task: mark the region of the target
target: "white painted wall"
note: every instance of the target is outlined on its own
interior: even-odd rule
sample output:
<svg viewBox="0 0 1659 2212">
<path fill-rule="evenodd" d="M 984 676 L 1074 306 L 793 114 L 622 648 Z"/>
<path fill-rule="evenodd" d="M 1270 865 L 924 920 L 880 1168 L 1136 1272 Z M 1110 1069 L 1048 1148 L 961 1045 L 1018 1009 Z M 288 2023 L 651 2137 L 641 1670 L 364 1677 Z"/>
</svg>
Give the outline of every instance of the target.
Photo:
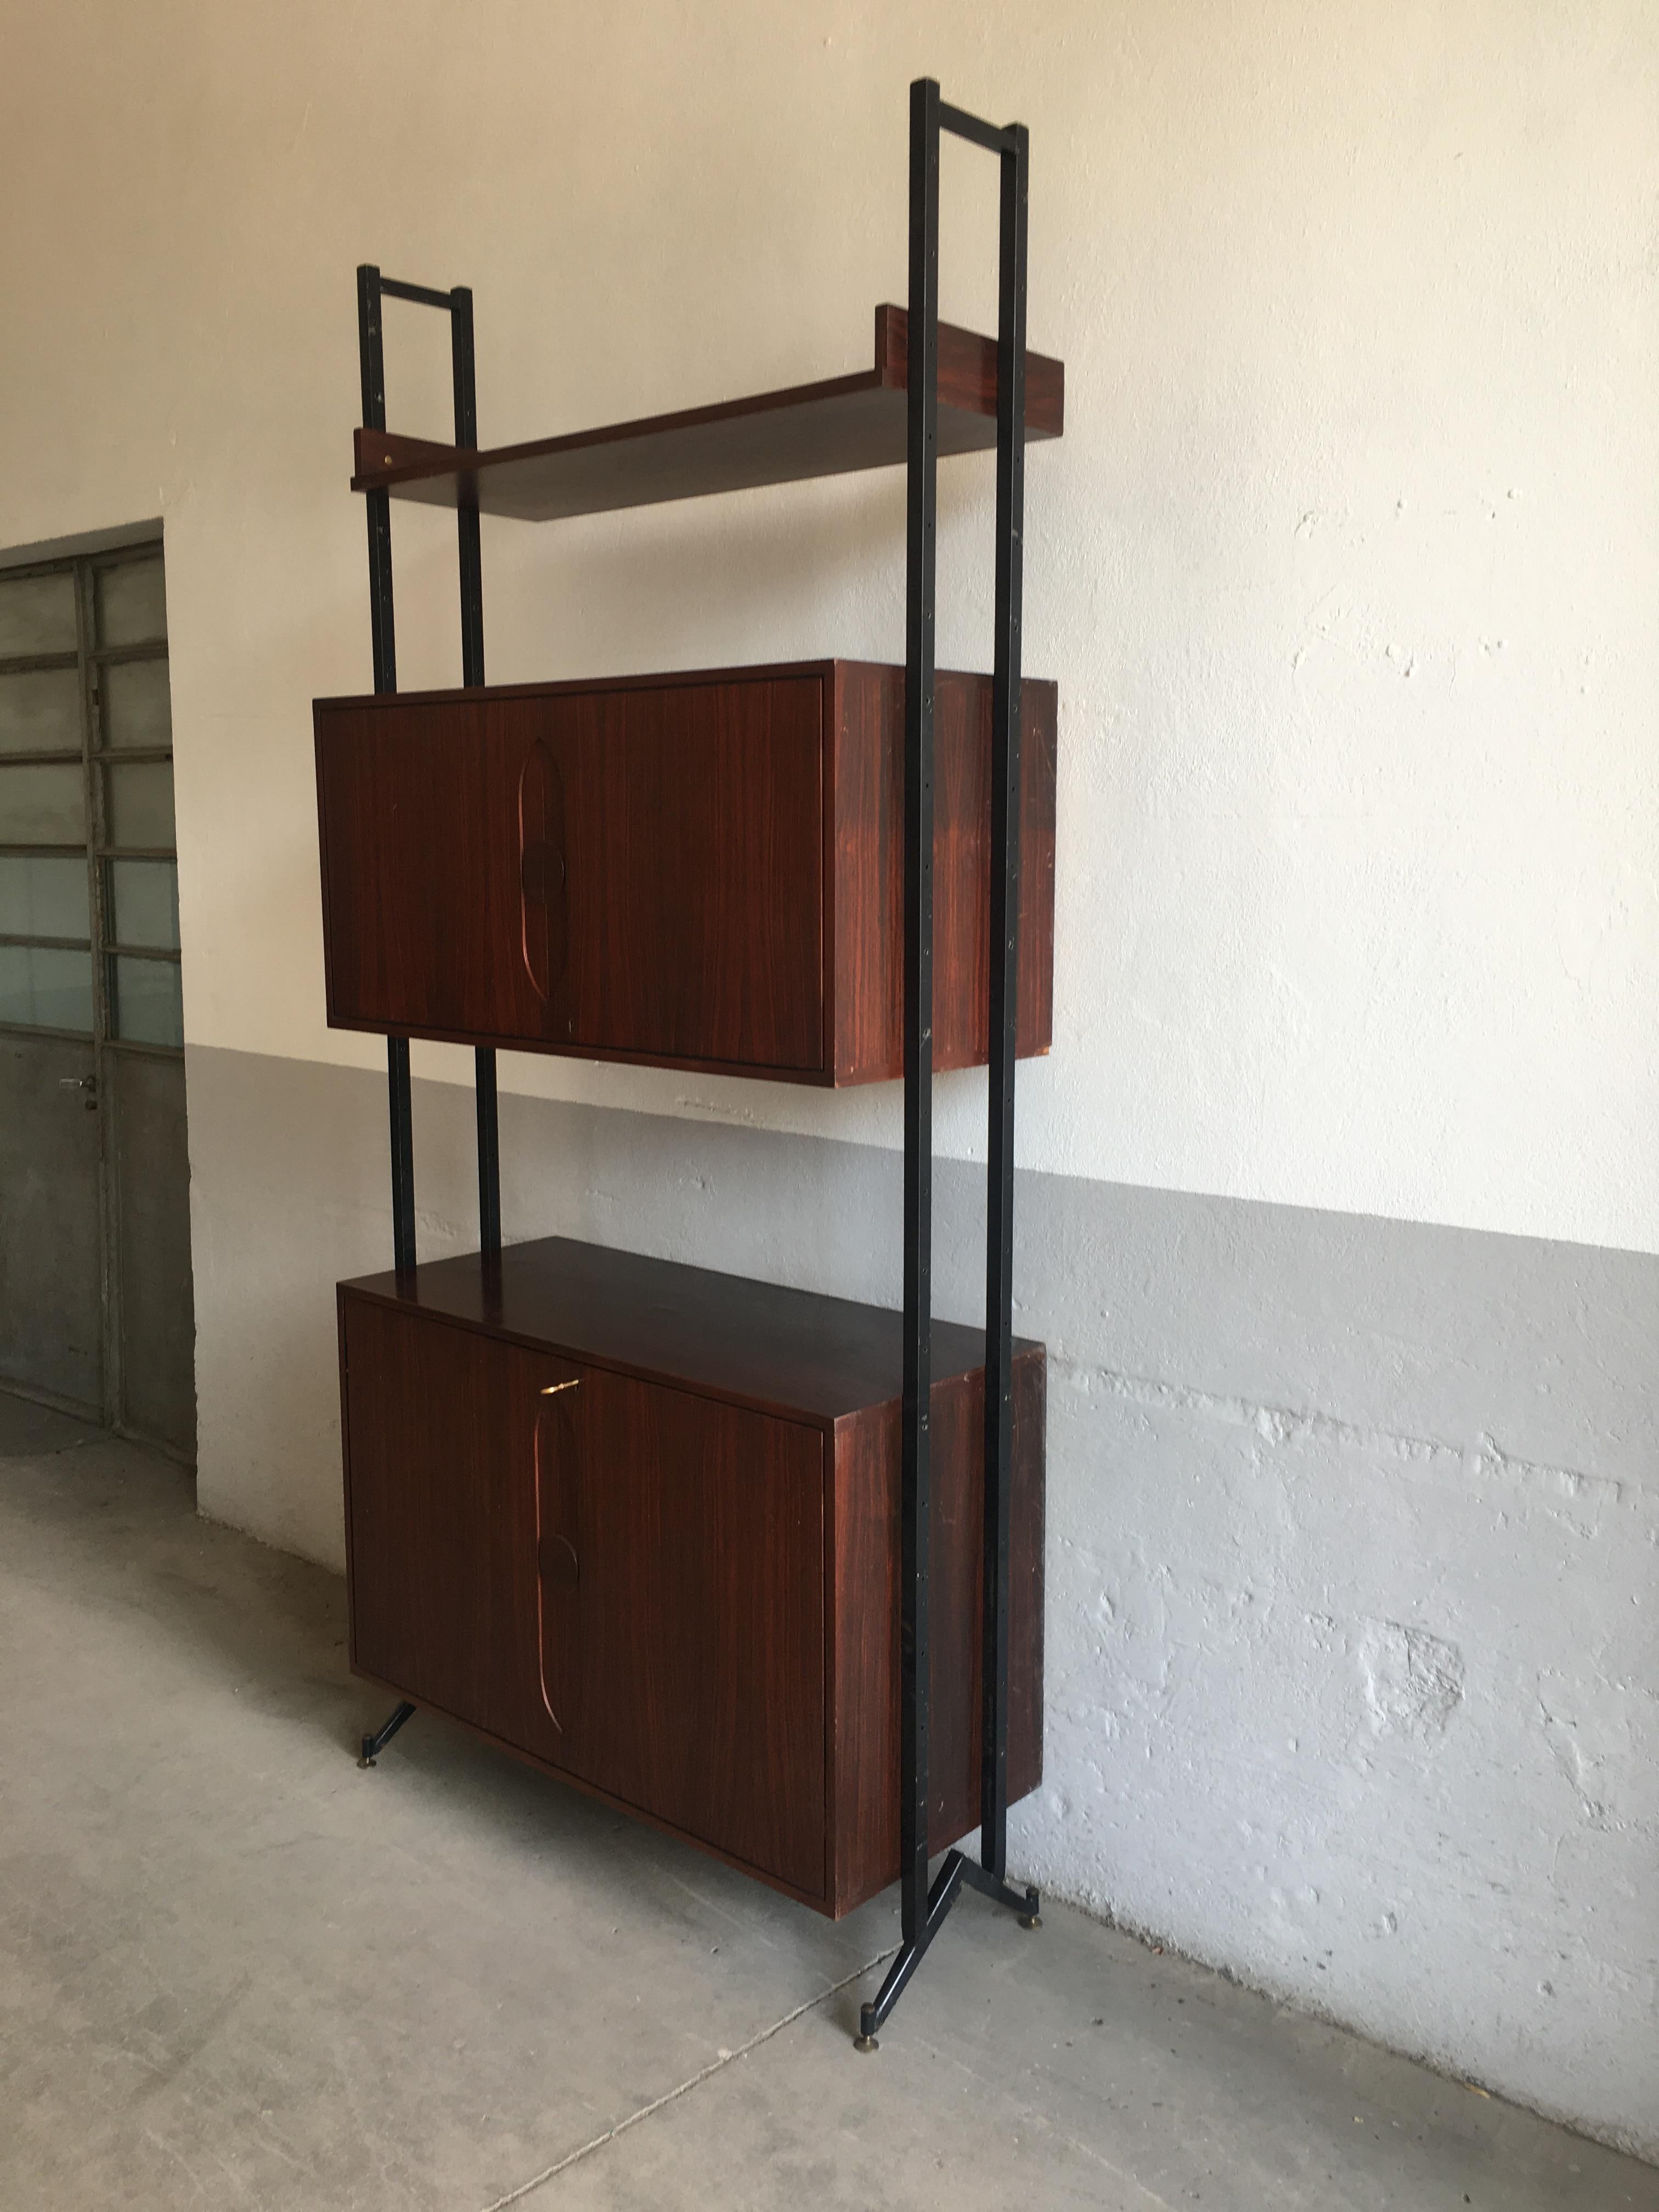
<svg viewBox="0 0 1659 2212">
<path fill-rule="evenodd" d="M 0 32 L 0 296 L 8 301 L 0 426 L 0 545 L 162 514 L 167 526 L 196 1203 L 204 1502 L 315 1557 L 338 1554 L 326 1328 L 334 1265 L 385 1247 L 372 1119 L 303 1121 L 252 1156 L 211 1048 L 283 1055 L 305 1095 L 310 1063 L 377 1064 L 377 1047 L 324 1028 L 308 702 L 370 681 L 362 514 L 346 488 L 357 400 L 353 265 L 477 290 L 483 434 L 505 441 L 830 374 L 866 359 L 872 305 L 903 293 L 906 82 L 928 70 L 964 105 L 1027 120 L 1034 133 L 1031 342 L 1067 361 L 1069 434 L 1029 459 L 1028 665 L 1060 680 L 1063 710 L 1056 1049 L 1023 1079 L 1021 1160 L 1060 1174 L 1659 1250 L 1659 929 L 1651 727 L 1659 693 L 1659 349 L 1655 319 L 1659 14 L 1638 0 L 1256 0 L 645 4 L 584 11 L 532 0 L 291 0 L 282 7 L 11 2 Z M 1287 1364 L 1291 1405 L 1329 1419 L 1281 1436 L 1270 1387 L 1277 1336 L 1331 1279 L 1288 1267 L 1265 1301 L 1241 1382 L 1220 1322 L 1137 1346 L 1141 1278 L 1102 1289 L 1109 1238 L 1061 1285 L 1101 1340 L 1055 1341 L 1048 1784 L 1019 1832 L 1045 1876 L 1264 1983 L 1651 2148 L 1650 1796 L 1651 1635 L 1641 1641 L 1652 1453 L 1620 1415 L 1553 1456 L 1520 1504 L 1483 1426 L 1560 1381 L 1518 1347 L 1468 1404 L 1407 1416 L 1470 1362 L 1448 1327 L 1406 1355 L 1379 1322 L 1348 1374 Z M 902 483 L 896 473 L 536 530 L 485 525 L 489 668 L 499 680 L 902 648 Z M 552 1097 L 895 1145 L 899 1101 L 504 1058 L 502 1082 Z M 397 514 L 400 672 L 410 685 L 456 679 L 453 528 L 408 509 Z M 941 657 L 987 662 L 991 468 L 976 460 L 944 474 Z M 992 314 L 990 165 L 947 148 L 945 307 L 958 320 Z M 442 325 L 390 310 L 392 425 L 442 434 L 448 403 Z M 614 1198 L 577 1170 L 544 1204 L 661 1249 L 679 1233 L 633 1188 Z M 945 1146 L 976 1147 L 982 1082 L 940 1084 Z M 1449 1726 L 1421 1693 L 1445 1649 L 1464 1672 Z M 1581 1481 L 1604 1483 L 1589 1536 L 1557 1524 Z M 1558 1781 L 1553 1863 L 1540 1875 L 1531 1824 Z M 445 1155 L 422 1189 L 465 1193 L 467 1165 Z M 416 1047 L 417 1070 L 459 1078 L 460 1056 Z M 1200 1843 L 1219 1806 L 1255 1833 Z M 1148 1777 L 1140 1796 L 1106 1787 L 1128 1758 Z"/>
<path fill-rule="evenodd" d="M 309 1057 L 365 1058 L 374 1048 L 323 1028 L 308 700 L 369 683 L 362 512 L 345 488 L 356 404 L 352 265 L 477 288 L 483 434 L 523 436 L 833 372 L 866 358 L 871 306 L 904 289 L 905 82 L 928 68 L 965 104 L 1026 118 L 1034 132 L 1031 337 L 1067 360 L 1069 434 L 1030 461 L 1029 665 L 1060 678 L 1064 709 L 1056 1050 L 1024 1085 L 1023 1158 L 1066 1172 L 1659 1248 L 1659 937 L 1651 726 L 1659 693 L 1659 368 L 1653 276 L 1659 15 L 1634 0 L 1466 0 L 1394 7 L 1117 0 L 780 7 L 758 0 L 619 10 L 328 0 L 267 8 L 62 3 L 9 9 L 0 112 L 9 195 L 0 262 L 9 312 L 0 458 L 0 542 L 30 540 L 161 511 L 167 523 L 178 735 L 186 1030 L 192 1041 Z M 501 679 L 901 647 L 902 483 L 894 474 L 486 537 L 489 666 Z M 555 1094 L 896 1142 L 896 1096 L 844 1097 L 514 1060 L 502 1080 Z M 406 684 L 456 678 L 452 537 L 441 515 L 398 515 L 401 668 Z M 987 660 L 990 465 L 947 470 L 941 654 Z M 946 149 L 946 311 L 991 315 L 991 164 Z M 389 333 L 393 426 L 443 430 L 441 328 L 400 308 Z M 980 1085 L 945 1086 L 944 1142 L 977 1144 Z"/>
</svg>

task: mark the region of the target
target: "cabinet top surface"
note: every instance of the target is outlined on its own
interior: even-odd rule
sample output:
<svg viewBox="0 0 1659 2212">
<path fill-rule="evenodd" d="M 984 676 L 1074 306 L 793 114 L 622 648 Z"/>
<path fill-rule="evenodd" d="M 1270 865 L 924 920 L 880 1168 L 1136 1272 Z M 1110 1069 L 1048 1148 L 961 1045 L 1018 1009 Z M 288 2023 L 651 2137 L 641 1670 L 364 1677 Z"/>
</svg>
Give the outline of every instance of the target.
<svg viewBox="0 0 1659 2212">
<path fill-rule="evenodd" d="M 389 1272 L 343 1283 L 340 1290 L 567 1355 L 795 1417 L 823 1422 L 898 1399 L 902 1387 L 902 1315 L 893 1310 L 562 1238 L 548 1238 L 506 1246 L 495 1269 L 475 1254 L 421 1264 L 409 1277 Z M 982 1331 L 935 1319 L 932 1331 L 933 1376 L 936 1382 L 980 1369 L 985 1358 Z M 1038 1352 L 1040 1346 L 1017 1338 L 1016 1353 Z"/>
<path fill-rule="evenodd" d="M 876 308 L 874 366 L 846 375 L 736 400 L 493 449 L 465 449 L 382 431 L 358 430 L 353 489 L 444 507 L 476 506 L 481 513 L 532 520 L 546 520 L 900 464 L 907 456 L 908 315 L 890 304 Z M 938 452 L 943 456 L 995 447 L 998 349 L 994 339 L 943 323 L 939 325 Z M 1027 350 L 1025 431 L 1029 441 L 1058 438 L 1064 430 L 1064 364 Z"/>
<path fill-rule="evenodd" d="M 832 684 L 838 670 L 872 669 L 900 678 L 905 674 L 902 665 L 831 659 L 589 678 L 568 678 L 514 684 L 495 684 L 425 691 L 409 690 L 321 697 L 313 701 L 314 712 L 324 713 L 373 709 L 397 713 L 412 707 L 696 688 L 727 688 L 738 684 L 815 680 Z M 991 683 L 989 674 L 939 669 L 935 681 Z M 1023 693 L 1057 690 L 1054 680 L 1025 676 L 1022 680 Z"/>
</svg>

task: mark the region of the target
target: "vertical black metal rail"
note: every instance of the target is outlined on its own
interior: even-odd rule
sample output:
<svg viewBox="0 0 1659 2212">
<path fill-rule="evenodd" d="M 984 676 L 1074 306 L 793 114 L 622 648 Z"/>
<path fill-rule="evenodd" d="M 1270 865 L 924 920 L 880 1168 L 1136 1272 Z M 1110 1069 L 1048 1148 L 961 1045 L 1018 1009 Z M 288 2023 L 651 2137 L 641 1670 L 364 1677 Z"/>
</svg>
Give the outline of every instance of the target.
<svg viewBox="0 0 1659 2212">
<path fill-rule="evenodd" d="M 357 270 L 360 349 L 364 428 L 386 428 L 381 302 L 386 295 L 447 311 L 450 316 L 456 445 L 469 449 L 477 446 L 472 294 L 459 286 L 447 293 L 382 277 L 378 267 L 364 264 Z M 400 1273 L 416 1266 L 412 1115 L 408 1039 L 387 1038 L 394 1266 Z M 366 495 L 375 691 L 388 694 L 397 690 L 389 494 L 373 490 Z M 475 1071 L 481 1252 L 488 1258 L 500 1255 L 501 1233 L 496 1066 L 494 1048 L 477 1049 Z M 462 673 L 465 686 L 483 685 L 484 678 L 480 528 L 477 502 L 461 500 L 457 509 Z"/>
<path fill-rule="evenodd" d="M 903 890 L 905 1021 L 903 1239 L 902 1756 L 904 1775 L 901 1813 L 903 1939 L 908 1947 L 925 1938 L 929 1857 L 929 1581 L 931 1357 L 933 768 L 939 127 L 938 85 L 924 79 L 912 87 L 910 148 L 909 331 L 907 459 L 907 614 Z"/>
<path fill-rule="evenodd" d="M 501 1244 L 498 1116 L 495 1053 L 493 1048 L 477 1048 L 475 1053 L 475 1092 L 481 1253 L 488 1259 L 499 1256 Z M 480 526 L 477 501 L 461 497 L 457 507 L 463 685 L 481 686 L 485 681 L 483 621 Z M 470 288 L 457 287 L 450 294 L 455 432 L 457 447 L 476 450 L 477 439 L 472 296 Z"/>
<path fill-rule="evenodd" d="M 387 1037 L 388 1085 L 394 1267 L 399 1273 L 414 1269 L 416 1259 L 411 1093 L 408 1039 Z M 389 494 L 383 490 L 366 494 L 374 683 L 377 695 L 397 691 Z M 383 430 L 386 428 L 381 306 L 383 285 L 379 268 L 365 264 L 357 270 L 360 362 L 364 428 Z"/>
<path fill-rule="evenodd" d="M 1023 1926 L 1037 1926 L 1038 1894 L 1006 1884 L 1008 1544 L 1012 1458 L 1012 1161 L 1018 953 L 1027 135 L 1022 125 L 1000 129 L 944 104 L 936 82 L 920 79 L 911 86 L 908 405 L 907 617 L 904 842 L 905 1107 L 901 1658 L 901 1946 L 875 2002 L 862 2005 L 858 2048 L 868 2051 L 965 1883 L 1018 1910 Z M 998 154 L 1001 163 L 995 644 L 991 837 L 990 1100 L 988 1157 L 981 1864 L 951 1850 L 930 1888 L 928 1836 L 933 890 L 939 135 L 945 129 Z"/>
<path fill-rule="evenodd" d="M 1021 781 L 1021 708 L 1027 201 L 1027 132 L 1016 125 L 1000 156 L 998 441 L 992 769 L 987 1231 L 981 1865 L 1000 1885 L 1006 1876 L 1009 1542 L 1012 1446 L 1012 1347 L 1015 1077 L 1017 1048 Z"/>
</svg>

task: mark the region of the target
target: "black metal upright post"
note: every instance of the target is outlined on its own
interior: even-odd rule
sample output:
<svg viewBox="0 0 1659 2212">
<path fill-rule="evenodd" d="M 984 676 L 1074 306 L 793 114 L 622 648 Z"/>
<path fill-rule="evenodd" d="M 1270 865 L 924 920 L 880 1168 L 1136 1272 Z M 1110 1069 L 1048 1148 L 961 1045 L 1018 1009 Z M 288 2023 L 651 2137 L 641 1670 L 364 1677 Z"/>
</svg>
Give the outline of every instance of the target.
<svg viewBox="0 0 1659 2212">
<path fill-rule="evenodd" d="M 413 1270 L 416 1260 L 411 1089 L 408 1038 L 387 1037 L 388 1087 L 394 1267 L 400 1273 Z M 375 693 L 395 693 L 397 687 L 389 493 L 383 490 L 366 494 L 374 678 Z M 384 430 L 386 427 L 381 309 L 382 280 L 379 268 L 365 264 L 357 270 L 360 361 L 364 428 Z"/>
<path fill-rule="evenodd" d="M 874 2002 L 862 2005 L 857 2039 L 860 2050 L 877 2048 L 876 2037 L 965 1883 L 1016 1911 L 1023 1926 L 1039 1926 L 1035 1889 L 1013 1891 L 1006 1881 L 1008 1553 L 1012 1461 L 1012 1224 L 1018 957 L 1028 135 L 1023 126 L 996 127 L 942 102 L 937 82 L 921 79 L 910 88 L 909 308 L 908 324 L 907 669 L 903 830 L 905 1024 L 902 1456 L 901 1517 L 901 1947 Z M 933 730 L 937 447 L 939 170 L 942 130 L 995 152 L 1000 160 L 997 517 L 991 808 L 990 1099 L 988 1129 L 985 1483 L 981 1864 L 951 1849 L 930 1888 L 928 1882 Z"/>
<path fill-rule="evenodd" d="M 924 79 L 911 88 L 910 157 L 904 877 L 904 1042 L 902 1730 L 904 1781 L 901 1815 L 904 1938 L 913 1943 L 925 1933 L 928 1866 L 930 1398 L 931 1358 L 933 769 L 939 128 L 938 85 Z"/>
<path fill-rule="evenodd" d="M 895 2004 L 954 1897 L 960 1874 L 934 1899 L 929 1895 L 929 1584 L 932 1189 L 933 750 L 937 421 L 939 88 L 925 78 L 911 86 L 908 246 L 906 665 L 903 860 L 904 1017 L 903 1275 L 900 1638 L 902 1945 L 877 1999 L 861 2008 L 860 2047 L 873 2049 L 876 2029 Z"/>
<path fill-rule="evenodd" d="M 383 277 L 378 268 L 365 264 L 357 271 L 364 427 L 380 430 L 386 428 L 380 302 L 387 295 L 447 311 L 450 315 L 456 447 L 472 451 L 477 443 L 473 306 L 471 289 L 458 286 L 447 293 Z M 391 1037 L 388 1042 L 395 1267 L 401 1273 L 416 1265 L 411 1103 L 408 1039 Z M 494 1048 L 479 1048 L 474 1054 L 481 1253 L 488 1259 L 500 1256 L 501 1225 L 496 1064 Z M 376 692 L 397 690 L 393 627 L 389 494 L 382 489 L 367 494 L 373 637 Z M 462 680 L 468 688 L 484 684 L 480 526 L 477 500 L 462 493 L 457 506 Z"/>
<path fill-rule="evenodd" d="M 460 495 L 457 503 L 463 684 L 469 688 L 484 684 L 484 663 L 479 514 L 476 497 Z M 471 288 L 457 287 L 450 294 L 455 443 L 464 450 L 476 450 L 477 439 L 473 305 Z"/>
<path fill-rule="evenodd" d="M 477 1048 L 475 1053 L 475 1093 L 481 1254 L 489 1258 L 500 1255 L 501 1224 L 496 1056 L 494 1048 Z M 463 684 L 470 688 L 485 683 L 482 596 L 480 524 L 476 498 L 458 497 L 457 508 Z M 477 448 L 477 431 L 472 295 L 470 288 L 458 287 L 450 295 L 456 445 L 465 451 Z"/>
<path fill-rule="evenodd" d="M 992 776 L 985 1396 L 981 1864 L 999 1884 L 1005 1881 L 1007 1797 L 1008 1571 L 1012 1445 L 1012 1355 L 1014 1142 L 1020 891 L 1021 710 L 1028 133 L 1016 125 L 1000 156 L 998 445 Z"/>
</svg>

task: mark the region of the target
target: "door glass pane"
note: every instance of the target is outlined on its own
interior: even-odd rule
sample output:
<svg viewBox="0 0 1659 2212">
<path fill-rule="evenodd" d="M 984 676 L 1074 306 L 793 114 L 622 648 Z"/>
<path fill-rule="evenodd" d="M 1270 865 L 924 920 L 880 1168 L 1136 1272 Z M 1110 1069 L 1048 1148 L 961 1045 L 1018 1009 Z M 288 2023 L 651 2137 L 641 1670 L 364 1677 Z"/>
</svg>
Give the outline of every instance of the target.
<svg viewBox="0 0 1659 2212">
<path fill-rule="evenodd" d="M 98 572 L 95 592 L 98 642 L 104 647 L 157 641 L 167 636 L 163 565 L 160 556 L 124 563 Z"/>
<path fill-rule="evenodd" d="M 69 573 L 0 580 L 0 658 L 76 651 L 76 636 L 73 578 Z"/>
<path fill-rule="evenodd" d="M 0 844 L 85 844 L 85 821 L 80 765 L 0 765 Z M 170 816 L 170 769 L 162 768 L 169 781 L 168 811 Z"/>
<path fill-rule="evenodd" d="M 82 859 L 0 855 L 0 933 L 89 939 L 87 867 Z"/>
<path fill-rule="evenodd" d="M 171 745 L 170 700 L 167 661 L 164 659 L 104 665 L 100 674 L 102 700 L 102 743 L 108 747 L 163 747 Z"/>
<path fill-rule="evenodd" d="M 123 860 L 109 863 L 113 940 L 122 945 L 178 949 L 179 943 L 176 868 L 172 862 Z"/>
<path fill-rule="evenodd" d="M 114 765 L 105 769 L 106 806 L 106 842 L 116 847 L 171 848 L 174 842 L 173 774 L 171 763 Z"/>
<path fill-rule="evenodd" d="M 75 668 L 0 674 L 0 752 L 58 750 L 78 753 L 80 748 L 79 677 Z"/>
<path fill-rule="evenodd" d="M 0 1021 L 90 1033 L 92 1026 L 91 953 L 27 946 L 0 945 Z"/>
<path fill-rule="evenodd" d="M 137 1042 L 177 1046 L 183 1046 L 179 966 L 177 963 L 118 955 L 111 963 L 114 972 L 112 1014 L 114 1035 Z"/>
</svg>

